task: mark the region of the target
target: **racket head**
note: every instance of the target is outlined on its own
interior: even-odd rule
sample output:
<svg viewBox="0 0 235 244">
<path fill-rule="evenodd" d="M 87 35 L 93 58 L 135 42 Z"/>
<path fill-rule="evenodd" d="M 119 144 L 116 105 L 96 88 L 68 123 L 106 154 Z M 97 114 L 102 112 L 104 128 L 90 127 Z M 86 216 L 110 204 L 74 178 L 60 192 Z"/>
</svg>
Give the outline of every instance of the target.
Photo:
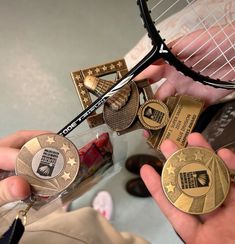
<svg viewBox="0 0 235 244">
<path fill-rule="evenodd" d="M 228 0 L 212 2 L 203 0 L 176 0 L 172 1 L 168 0 L 137 0 L 145 27 L 151 40 L 153 46 L 159 50 L 160 56 L 176 68 L 180 72 L 196 81 L 219 88 L 231 89 L 235 89 L 235 49 L 234 45 L 235 41 L 235 14 L 233 14 L 235 8 L 235 4 Z M 171 16 L 175 9 L 179 10 Z M 171 17 L 164 21 L 161 21 L 169 16 Z"/>
</svg>

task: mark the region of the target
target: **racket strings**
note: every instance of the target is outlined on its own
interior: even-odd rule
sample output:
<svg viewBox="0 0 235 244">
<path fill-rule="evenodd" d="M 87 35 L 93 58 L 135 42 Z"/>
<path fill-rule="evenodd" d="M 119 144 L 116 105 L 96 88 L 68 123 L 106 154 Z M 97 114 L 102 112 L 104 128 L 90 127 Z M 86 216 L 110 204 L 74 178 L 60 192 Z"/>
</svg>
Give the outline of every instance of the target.
<svg viewBox="0 0 235 244">
<path fill-rule="evenodd" d="M 209 29 L 203 21 L 201 21 L 201 18 L 197 13 L 194 7 L 192 5 L 192 8 L 194 12 L 198 17 L 204 29 L 206 34 L 208 34 L 209 40 L 212 41 L 218 51 L 220 51 L 220 55 L 215 58 L 214 60 L 207 64 L 204 68 L 199 71 L 201 73 L 205 71 L 207 69 L 209 69 L 212 64 L 216 64 L 215 63 L 220 57 L 224 58 L 225 62 L 222 66 L 220 65 L 217 70 L 216 72 L 214 72 L 208 76 L 212 77 L 212 75 L 213 74 L 218 73 L 218 71 L 221 70 L 221 67 L 225 67 L 225 65 L 229 65 L 232 71 L 234 71 L 234 68 L 230 62 L 233 58 L 229 60 L 225 54 L 226 52 L 232 48 L 233 48 L 232 52 L 234 49 L 233 44 L 230 39 L 225 32 L 223 28 L 219 23 L 220 22 L 216 20 L 218 19 L 213 15 L 213 19 L 214 18 L 216 23 L 217 23 L 218 28 L 222 33 L 225 40 L 228 40 L 231 46 L 225 51 L 222 50 L 220 46 L 217 42 L 216 40 L 209 30 Z M 219 78 L 218 76 L 217 78 Z M 188 3 L 188 0 L 187 1 Z"/>
<path fill-rule="evenodd" d="M 153 13 L 155 9 L 156 14 L 153 14 L 157 17 L 155 18 L 153 18 L 153 22 L 156 23 L 165 18 L 169 16 L 171 13 L 170 11 L 174 12 L 174 8 L 181 8 L 185 6 L 184 0 L 174 0 L 176 1 L 172 3 L 172 0 L 158 0 L 156 4 L 156 0 L 155 2 L 151 4 L 151 3 L 148 4 L 153 6 L 150 7 L 149 5 L 149 8 L 150 13 Z M 198 0 L 190 0 L 189 6 L 190 5 L 197 1 Z M 158 11 L 159 10 L 161 11 Z"/>
<path fill-rule="evenodd" d="M 191 26 L 191 30 L 192 32 L 197 30 L 199 29 L 201 24 L 199 20 L 192 28 Z M 187 38 L 187 37 L 186 33 L 183 37 L 174 43 L 175 44 L 170 47 L 173 48 L 180 42 L 186 38 Z M 203 17 L 202 21 L 206 21 L 208 17 L 209 18 L 210 17 L 210 13 L 211 13 L 217 9 L 215 7 L 209 14 Z M 188 45 L 191 45 L 189 44 L 178 53 L 176 54 L 178 55 L 186 49 Z M 196 1 L 198 0 L 193 0 L 195 1 L 191 2 L 191 4 L 195 2 Z M 224 16 L 221 17 L 221 18 L 222 19 Z"/>
<path fill-rule="evenodd" d="M 176 6 L 177 2 L 178 4 L 180 0 L 177 0 L 165 10 L 156 18 L 154 20 L 155 24 L 157 22 L 167 13 L 175 6 Z M 152 10 L 153 12 L 153 9 Z"/>
<path fill-rule="evenodd" d="M 189 56 L 185 59 L 184 58 L 183 62 L 186 63 L 201 50 L 213 39 L 215 45 L 214 46 L 210 51 L 206 52 L 206 54 L 194 63 L 190 65 L 193 70 L 195 68 L 206 60 L 207 61 L 212 60 L 200 70 L 197 71 L 201 73 L 203 72 L 210 68 L 215 62 L 221 58 L 223 58 L 224 62 L 224 64 L 218 63 L 219 68 L 212 73 L 208 74 L 209 77 L 213 77 L 217 72 L 221 70 L 221 67 L 225 67 L 227 65 L 231 68 L 229 69 L 231 70 L 226 73 L 227 75 L 233 71 L 234 73 L 234 66 L 232 63 L 235 58 L 234 55 L 235 54 L 234 50 L 234 45 L 232 42 L 231 38 L 235 36 L 235 32 L 233 32 L 228 35 L 225 31 L 225 27 L 221 27 L 221 29 L 213 35 L 210 35 L 211 38 L 207 38 L 207 41 L 205 42 Z M 224 34 L 224 38 L 222 38 L 220 42 L 216 40 L 216 36 L 217 36 L 222 33 Z M 222 76 L 216 78 L 222 79 L 226 77 L 226 75 L 220 75 Z M 220 53 L 217 52 L 219 51 Z"/>
<path fill-rule="evenodd" d="M 193 56 L 198 52 L 206 45 L 210 42 L 210 39 L 207 39 L 207 41 L 205 41 L 202 45 L 186 58 L 185 57 L 184 62 L 186 62 Z M 206 57 L 215 50 L 216 50 L 216 47 L 214 48 L 207 53 L 204 57 Z M 226 42 L 226 39 L 225 39 L 223 40 L 221 41 L 223 42 L 218 43 L 219 46 Z M 219 35 L 221 31 L 217 32 L 216 32 L 214 36 L 213 34 L 214 39 L 217 35 Z M 201 61 L 202 61 L 203 57 L 202 59 L 198 60 L 198 62 L 192 65 L 192 67 L 196 65 Z M 231 37 L 235 35 L 235 33 L 233 33 L 228 36 Z M 178 56 L 181 54 L 179 53 L 175 54 Z M 227 24 L 225 27 L 225 29 L 227 25 L 228 26 Z M 205 33 L 206 32 L 202 33 L 205 34 Z"/>
<path fill-rule="evenodd" d="M 211 77 L 215 76 L 213 75 L 219 72 L 221 70 L 228 64 L 230 64 L 234 59 L 235 61 L 234 57 L 230 59 L 230 61 L 229 59 L 227 63 L 225 63 L 221 66 L 215 71 L 211 74 L 210 73 L 210 77 Z M 229 74 L 233 72 L 234 75 L 234 69 L 235 68 L 231 69 L 225 74 L 221 76 L 220 77 L 221 80 L 222 78 L 227 76 Z M 231 79 L 234 81 L 234 78 Z"/>
<path fill-rule="evenodd" d="M 200 1 L 194 0 L 176 0 L 172 1 L 166 0 L 155 1 L 155 3 L 149 8 L 154 24 L 158 22 L 172 14 L 173 10 L 182 8 L 182 6 L 187 10 L 183 12 L 186 16 L 186 21 L 192 19 L 197 21 L 187 29 L 187 24 L 181 36 L 168 44 L 169 47 L 177 58 L 187 66 L 196 72 L 214 79 L 233 81 L 235 80 L 235 25 L 235 21 L 230 9 L 226 8 L 220 10 L 220 5 L 212 5 L 212 9 L 208 7 L 208 11 L 206 13 L 208 2 L 204 2 L 205 9 L 200 7 Z M 166 30 L 159 28 L 155 25 L 157 30 L 161 31 L 161 37 L 165 39 L 162 34 Z M 192 35 L 190 40 L 190 35 Z"/>
<path fill-rule="evenodd" d="M 185 50 L 189 48 L 201 38 L 203 38 L 207 32 L 208 31 L 203 31 L 191 42 L 190 42 L 182 49 L 176 54 L 178 56 L 184 52 Z M 202 30 L 202 27 L 199 26 L 211 16 L 212 12 L 210 13 L 202 19 L 199 20 L 197 25 L 191 29 L 191 33 L 197 30 Z M 209 26 L 211 27 L 206 30 L 209 30 L 211 28 L 216 27 L 218 22 L 225 18 L 229 12 L 230 11 L 228 11 L 218 19 Z M 185 39 L 187 38 L 189 33 L 187 33 L 174 44 L 171 48 L 175 47 L 176 45 L 180 43 Z M 211 40 L 207 38 L 206 42 L 203 45 L 206 43 L 207 43 Z M 199 49 L 201 48 L 200 46 Z M 190 55 L 189 58 L 191 57 Z M 215 8 L 214 10 L 216 10 Z"/>
<path fill-rule="evenodd" d="M 232 41 L 225 31 L 224 32 L 224 28 L 225 27 L 221 26 L 220 22 L 218 22 L 218 25 L 221 30 L 228 40 L 230 42 L 231 46 L 231 48 L 232 46 L 234 51 L 234 45 Z M 233 25 L 232 24 L 231 22 L 231 26 L 233 30 L 234 32 L 235 30 L 235 29 Z M 217 20 L 215 15 L 213 15 L 213 17 L 216 21 Z"/>
<path fill-rule="evenodd" d="M 196 66 L 206 58 L 212 54 L 213 56 L 213 52 L 216 51 L 217 47 L 216 47 L 212 49 L 208 52 L 207 52 L 205 56 L 204 56 L 191 66 L 193 69 L 195 65 Z M 225 51 L 224 49 L 223 54 L 227 54 L 225 53 L 230 50 L 231 48 L 232 50 L 232 46 L 228 47 Z M 226 41 L 226 39 L 224 40 L 220 43 L 219 42 L 218 46 L 222 46 L 222 43 L 223 45 Z M 186 59 L 183 61 L 185 62 L 192 56 L 196 53 L 196 51 Z M 214 59 L 206 66 L 208 66 L 213 63 L 214 60 L 215 62 L 215 59 Z M 230 36 L 230 37 L 235 35 L 235 33 L 232 33 Z M 221 57 L 222 55 L 221 53 L 218 57 L 217 55 L 217 58 Z M 234 70 L 234 68 L 235 67 L 231 66 L 232 70 Z M 234 57 L 230 59 L 230 61 L 233 60 Z M 201 70 L 202 72 L 206 67 Z M 197 52 L 199 50 L 198 48 Z"/>
</svg>

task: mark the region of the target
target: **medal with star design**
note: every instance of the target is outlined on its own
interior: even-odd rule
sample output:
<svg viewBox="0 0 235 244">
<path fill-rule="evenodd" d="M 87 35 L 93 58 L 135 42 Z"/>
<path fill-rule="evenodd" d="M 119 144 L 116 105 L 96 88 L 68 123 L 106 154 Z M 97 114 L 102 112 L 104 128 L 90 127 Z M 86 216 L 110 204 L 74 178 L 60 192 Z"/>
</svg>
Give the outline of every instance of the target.
<svg viewBox="0 0 235 244">
<path fill-rule="evenodd" d="M 31 186 L 33 194 L 42 197 L 48 197 L 56 195 L 66 189 L 75 179 L 78 173 L 80 164 L 78 151 L 75 145 L 71 141 L 66 138 L 56 134 L 44 134 L 33 138 L 25 144 L 21 149 L 18 155 L 16 162 L 16 169 L 15 167 L 16 174 L 21 176 L 27 180 Z"/>
<path fill-rule="evenodd" d="M 163 168 L 161 180 L 164 192 L 170 202 L 177 208 L 184 212 L 192 214 L 203 214 L 208 213 L 219 207 L 225 200 L 229 191 L 230 185 L 230 173 L 222 159 L 209 149 L 197 147 L 187 147 L 179 150 L 169 157 Z"/>
</svg>

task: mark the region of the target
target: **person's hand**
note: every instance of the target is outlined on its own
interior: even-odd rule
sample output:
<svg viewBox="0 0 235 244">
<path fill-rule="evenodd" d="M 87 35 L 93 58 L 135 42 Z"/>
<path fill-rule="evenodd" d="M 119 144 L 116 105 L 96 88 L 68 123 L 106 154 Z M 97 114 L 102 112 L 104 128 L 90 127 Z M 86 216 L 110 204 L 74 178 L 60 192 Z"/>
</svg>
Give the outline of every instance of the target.
<svg viewBox="0 0 235 244">
<path fill-rule="evenodd" d="M 221 31 L 220 27 L 214 27 L 210 29 L 210 35 L 214 36 L 214 40 L 208 42 L 208 34 L 200 35 L 206 30 L 198 30 L 186 36 L 172 42 L 167 46 L 173 47 L 172 51 L 175 55 L 179 53 L 178 58 L 183 61 L 189 67 L 193 66 L 196 63 L 203 58 L 203 61 L 200 62 L 193 68 L 200 72 L 209 63 L 213 63 L 204 71 L 203 75 L 209 75 L 216 73 L 212 76 L 214 79 L 226 76 L 222 79 L 229 80 L 234 80 L 234 70 L 231 70 L 231 65 L 228 64 L 224 65 L 227 59 L 233 61 L 235 53 L 233 48 L 231 46 L 231 42 L 235 42 L 234 28 L 232 24 L 224 28 L 224 32 Z M 164 100 L 168 97 L 177 94 L 182 94 L 194 96 L 198 98 L 201 98 L 206 101 L 206 105 L 210 105 L 215 103 L 220 99 L 231 93 L 231 90 L 219 89 L 193 81 L 191 78 L 185 76 L 179 72 L 172 66 L 166 63 L 162 60 L 159 60 L 147 68 L 135 78 L 136 80 L 140 79 L 149 78 L 152 83 L 156 82 L 166 77 L 166 80 L 158 89 L 155 95 L 156 99 Z M 224 51 L 224 55 L 221 55 L 221 52 L 217 50 L 220 49 Z M 193 56 L 188 61 L 184 61 L 191 55 Z M 220 46 L 216 49 L 216 42 Z M 192 42 L 194 45 L 187 45 Z M 229 41 L 227 36 L 231 36 Z M 180 50 L 184 50 L 182 54 Z M 196 38 L 200 36 L 203 38 Z M 214 71 L 218 70 L 218 72 Z"/>
<path fill-rule="evenodd" d="M 182 212 L 173 206 L 167 199 L 163 191 L 160 180 L 160 177 L 152 167 L 148 165 L 144 165 L 141 169 L 141 176 L 151 194 L 158 205 L 176 231 L 186 243 L 234 243 L 235 239 L 235 234 L 234 230 L 235 220 L 234 216 L 235 208 L 235 186 L 231 183 L 230 193 L 224 203 L 218 208 L 212 212 L 198 217 Z M 227 149 L 219 149 L 218 154 L 223 160 L 225 162 L 229 169 L 235 169 L 235 154 L 231 151 Z M 212 149 L 205 139 L 198 133 L 191 133 L 188 138 L 188 146 L 197 146 Z M 165 140 L 161 146 L 161 150 L 166 158 L 170 157 L 175 152 L 179 149 L 177 147 L 171 140 Z"/>
<path fill-rule="evenodd" d="M 15 166 L 16 158 L 19 152 L 19 150 L 27 141 L 36 136 L 43 133 L 47 133 L 44 131 L 20 131 L 16 133 L 8 136 L 4 138 L 0 139 L 0 170 L 14 171 Z M 18 176 L 12 176 L 0 181 L 0 206 L 1 206 L 7 203 L 25 199 L 27 197 L 30 195 L 30 187 L 28 183 L 22 177 Z"/>
</svg>

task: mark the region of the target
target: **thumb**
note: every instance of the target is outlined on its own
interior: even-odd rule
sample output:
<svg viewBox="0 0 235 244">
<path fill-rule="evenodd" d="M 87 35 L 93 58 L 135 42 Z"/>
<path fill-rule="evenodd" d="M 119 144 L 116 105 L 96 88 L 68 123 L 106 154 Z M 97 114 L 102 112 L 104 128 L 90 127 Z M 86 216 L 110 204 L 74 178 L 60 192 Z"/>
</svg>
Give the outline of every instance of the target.
<svg viewBox="0 0 235 244">
<path fill-rule="evenodd" d="M 0 181 L 0 206 L 1 206 L 7 203 L 13 202 L 18 200 L 22 200 L 26 198 L 30 195 L 30 187 L 26 180 L 19 176 L 13 176 Z"/>
</svg>

